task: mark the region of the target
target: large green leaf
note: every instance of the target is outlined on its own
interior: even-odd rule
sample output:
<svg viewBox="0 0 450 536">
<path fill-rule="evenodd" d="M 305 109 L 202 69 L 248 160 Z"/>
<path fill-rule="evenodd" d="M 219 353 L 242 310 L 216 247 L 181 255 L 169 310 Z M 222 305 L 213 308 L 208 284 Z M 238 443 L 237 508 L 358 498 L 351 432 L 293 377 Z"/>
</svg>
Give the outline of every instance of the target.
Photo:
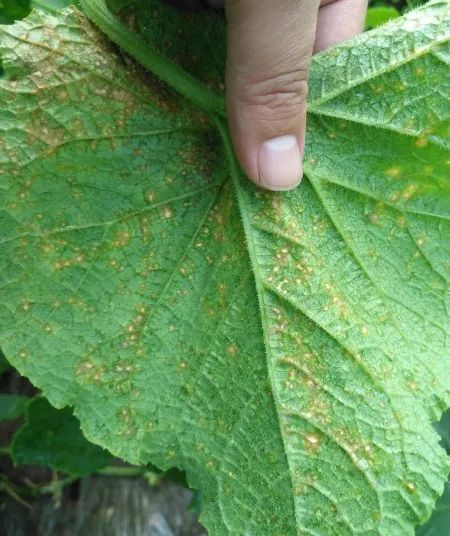
<svg viewBox="0 0 450 536">
<path fill-rule="evenodd" d="M 87 437 L 132 462 L 186 468 L 190 484 L 203 492 L 202 520 L 212 534 L 291 535 L 410 535 L 428 517 L 446 481 L 449 464 L 432 424 L 450 403 L 449 289 L 450 263 L 450 207 L 446 120 L 446 55 L 449 26 L 448 2 L 437 2 L 314 58 L 311 74 L 305 180 L 298 190 L 280 195 L 259 191 L 243 178 L 235 162 L 224 127 L 221 139 L 214 123 L 158 80 L 123 60 L 76 10 L 48 17 L 37 13 L 1 32 L 1 51 L 9 80 L 0 81 L 0 185 L 3 211 L 0 220 L 0 340 L 7 357 L 58 406 L 73 405 Z M 152 2 L 143 33 L 150 44 L 152 32 L 168 23 L 168 38 L 157 41 L 159 52 L 196 73 L 208 86 L 217 87 L 221 64 L 220 43 L 207 38 L 201 68 L 193 56 L 207 25 L 176 19 L 180 32 L 172 32 L 173 15 Z"/>
</svg>

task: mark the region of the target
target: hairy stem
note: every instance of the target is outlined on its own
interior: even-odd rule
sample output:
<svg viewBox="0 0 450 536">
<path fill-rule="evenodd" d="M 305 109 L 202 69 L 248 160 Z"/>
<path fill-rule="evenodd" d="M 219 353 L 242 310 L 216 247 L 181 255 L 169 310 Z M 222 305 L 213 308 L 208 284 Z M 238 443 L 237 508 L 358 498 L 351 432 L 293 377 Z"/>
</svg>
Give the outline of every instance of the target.
<svg viewBox="0 0 450 536">
<path fill-rule="evenodd" d="M 174 65 L 155 50 L 151 48 L 141 39 L 124 25 L 108 8 L 105 0 L 79 0 L 86 16 L 117 45 L 131 56 L 139 63 L 207 113 L 224 116 L 225 110 L 223 97 L 208 89 L 192 76 L 181 68 Z"/>
</svg>

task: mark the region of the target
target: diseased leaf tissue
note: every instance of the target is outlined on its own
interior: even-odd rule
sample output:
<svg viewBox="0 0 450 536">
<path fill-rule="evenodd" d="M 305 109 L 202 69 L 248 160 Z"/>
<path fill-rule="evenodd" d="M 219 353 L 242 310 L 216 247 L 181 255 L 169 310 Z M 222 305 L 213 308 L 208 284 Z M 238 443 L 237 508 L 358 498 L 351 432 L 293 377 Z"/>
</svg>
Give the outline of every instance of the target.
<svg viewBox="0 0 450 536">
<path fill-rule="evenodd" d="M 300 189 L 284 194 L 271 194 L 256 190 L 237 170 L 226 136 L 221 137 L 213 121 L 172 90 L 123 58 L 74 7 L 52 16 L 34 12 L 27 19 L 1 28 L 0 49 L 6 75 L 0 82 L 0 289 L 0 340 L 6 356 L 58 407 L 73 405 L 87 437 L 129 461 L 186 469 L 191 486 L 201 489 L 205 500 L 201 519 L 211 534 L 288 535 L 410 535 L 429 515 L 447 477 L 449 463 L 431 424 L 450 403 L 450 182 L 448 172 L 448 2 L 435 1 L 407 16 L 315 57 L 311 73 L 305 179 Z M 219 87 L 223 53 L 217 37 L 219 21 L 200 25 L 153 2 L 138 14 L 144 39 L 176 64 L 180 64 L 211 87 Z M 197 48 L 203 48 L 201 65 L 197 58 Z"/>
</svg>

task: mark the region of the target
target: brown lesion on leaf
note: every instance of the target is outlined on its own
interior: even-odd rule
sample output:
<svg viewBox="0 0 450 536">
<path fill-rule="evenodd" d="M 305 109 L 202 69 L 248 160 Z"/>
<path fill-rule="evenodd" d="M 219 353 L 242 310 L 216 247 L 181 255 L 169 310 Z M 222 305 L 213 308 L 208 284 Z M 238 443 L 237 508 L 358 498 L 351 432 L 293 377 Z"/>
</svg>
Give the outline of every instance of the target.
<svg viewBox="0 0 450 536">
<path fill-rule="evenodd" d="M 104 376 L 106 370 L 104 365 L 95 364 L 91 359 L 87 358 L 83 358 L 75 367 L 75 373 L 78 378 L 82 381 L 87 383 L 91 383 L 95 384 L 103 382 Z"/>
<path fill-rule="evenodd" d="M 111 243 L 111 247 L 115 249 L 121 248 L 127 246 L 130 241 L 132 237 L 130 232 L 127 230 L 122 230 L 117 232 L 116 232 Z"/>
<path fill-rule="evenodd" d="M 419 189 L 418 185 L 413 183 L 411 183 L 401 192 L 400 196 L 402 201 L 408 201 L 416 194 Z"/>
<path fill-rule="evenodd" d="M 392 167 L 387 168 L 385 172 L 386 174 L 389 178 L 398 178 L 401 176 L 402 172 L 400 166 L 390 166 Z"/>
</svg>

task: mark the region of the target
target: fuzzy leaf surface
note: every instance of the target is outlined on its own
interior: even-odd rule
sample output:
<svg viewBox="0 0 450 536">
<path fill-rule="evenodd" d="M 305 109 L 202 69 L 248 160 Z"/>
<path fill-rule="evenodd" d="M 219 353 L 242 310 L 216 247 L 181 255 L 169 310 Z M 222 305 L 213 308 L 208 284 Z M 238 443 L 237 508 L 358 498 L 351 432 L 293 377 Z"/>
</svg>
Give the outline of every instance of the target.
<svg viewBox="0 0 450 536">
<path fill-rule="evenodd" d="M 86 437 L 131 462 L 187 469 L 190 485 L 202 490 L 204 510 L 201 519 L 211 534 L 260 535 L 413 535 L 415 525 L 427 519 L 448 475 L 448 459 L 432 426 L 450 402 L 449 286 L 450 272 L 450 182 L 448 174 L 448 69 L 449 3 L 437 2 L 315 57 L 311 71 L 305 179 L 300 189 L 282 195 L 258 191 L 239 173 L 226 135 L 184 98 L 122 57 L 75 9 L 53 16 L 37 13 L 1 31 L 1 51 L 8 79 L 0 81 L 0 238 L 0 341 L 8 359 L 58 406 L 73 405 Z M 196 61 L 197 34 L 206 28 L 178 15 L 179 32 L 172 31 L 174 13 L 151 1 L 143 34 L 151 44 L 152 28 L 168 25 L 170 38 L 158 40 L 159 51 L 215 88 L 222 66 L 221 41 L 208 38 L 201 67 Z"/>
</svg>

